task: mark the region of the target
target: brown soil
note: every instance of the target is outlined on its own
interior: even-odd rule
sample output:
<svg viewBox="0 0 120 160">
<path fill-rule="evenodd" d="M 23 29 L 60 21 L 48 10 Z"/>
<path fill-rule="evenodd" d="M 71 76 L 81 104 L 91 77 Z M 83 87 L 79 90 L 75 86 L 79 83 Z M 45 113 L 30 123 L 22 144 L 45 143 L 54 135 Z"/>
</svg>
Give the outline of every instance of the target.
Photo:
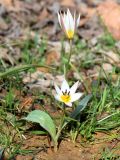
<svg viewBox="0 0 120 160">
<path fill-rule="evenodd" d="M 101 152 L 105 151 L 106 146 L 112 153 L 114 149 L 120 146 L 120 141 L 116 140 L 114 140 L 110 141 L 109 139 L 109 135 L 108 135 L 104 133 L 98 133 L 93 137 L 97 140 L 90 142 L 84 142 L 83 144 L 83 139 L 80 137 L 78 137 L 78 139 L 76 143 L 73 143 L 71 140 L 67 138 L 67 140 L 62 140 L 62 142 L 60 144 L 58 151 L 55 153 L 52 148 L 49 147 L 47 137 L 43 136 L 44 137 L 39 136 L 35 136 L 27 138 L 24 142 L 22 149 L 29 149 L 34 150 L 34 152 L 27 155 L 18 155 L 16 158 L 16 160 L 21 160 L 19 159 L 26 160 L 33 160 L 31 159 L 40 160 L 92 160 L 92 159 L 96 160 L 100 160 L 101 156 Z M 118 150 L 117 149 L 114 153 L 119 156 L 120 156 L 120 151 Z M 118 158 L 119 160 L 119 157 Z"/>
</svg>

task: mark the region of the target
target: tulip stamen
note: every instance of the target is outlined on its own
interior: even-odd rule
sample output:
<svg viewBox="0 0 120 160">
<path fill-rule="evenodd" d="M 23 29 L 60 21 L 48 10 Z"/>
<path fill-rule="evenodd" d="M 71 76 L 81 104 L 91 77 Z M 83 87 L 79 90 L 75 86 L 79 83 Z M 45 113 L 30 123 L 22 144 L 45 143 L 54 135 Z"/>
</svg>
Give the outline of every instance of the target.
<svg viewBox="0 0 120 160">
<path fill-rule="evenodd" d="M 64 79 L 63 83 L 62 81 L 61 90 L 55 83 L 55 87 L 57 94 L 55 96 L 56 99 L 62 102 L 63 102 L 68 106 L 72 106 L 72 102 L 73 102 L 79 99 L 82 95 L 82 93 L 78 92 L 77 94 L 76 91 L 79 84 L 79 81 L 77 82 L 70 88 L 66 80 Z"/>
</svg>

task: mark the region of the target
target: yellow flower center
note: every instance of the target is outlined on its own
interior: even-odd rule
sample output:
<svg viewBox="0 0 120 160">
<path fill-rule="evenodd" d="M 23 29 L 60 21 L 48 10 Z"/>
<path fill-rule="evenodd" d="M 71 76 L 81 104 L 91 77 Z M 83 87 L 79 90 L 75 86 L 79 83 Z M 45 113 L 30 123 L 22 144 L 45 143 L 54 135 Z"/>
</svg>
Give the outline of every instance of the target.
<svg viewBox="0 0 120 160">
<path fill-rule="evenodd" d="M 68 94 L 66 93 L 62 95 L 61 96 L 61 100 L 65 103 L 66 103 L 70 102 L 71 98 L 72 97 Z"/>
<path fill-rule="evenodd" d="M 69 39 L 72 39 L 74 35 L 74 31 L 70 29 L 67 31 L 67 35 Z"/>
</svg>

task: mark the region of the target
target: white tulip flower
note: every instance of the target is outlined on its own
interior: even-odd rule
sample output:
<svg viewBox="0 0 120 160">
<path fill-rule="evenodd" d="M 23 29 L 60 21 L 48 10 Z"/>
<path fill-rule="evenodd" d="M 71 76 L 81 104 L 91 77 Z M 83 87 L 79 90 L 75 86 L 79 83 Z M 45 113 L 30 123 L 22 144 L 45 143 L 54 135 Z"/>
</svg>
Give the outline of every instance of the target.
<svg viewBox="0 0 120 160">
<path fill-rule="evenodd" d="M 66 80 L 64 78 L 64 80 L 61 86 L 61 90 L 56 84 L 54 84 L 57 95 L 56 93 L 55 98 L 56 99 L 59 101 L 63 102 L 68 106 L 72 106 L 72 102 L 73 102 L 79 99 L 83 94 L 84 93 L 77 92 L 79 93 L 75 93 L 78 87 L 79 83 L 79 81 L 78 81 L 70 88 Z"/>
<path fill-rule="evenodd" d="M 74 35 L 76 27 L 78 27 L 80 20 L 80 13 L 77 19 L 76 20 L 76 16 L 75 12 L 73 17 L 72 15 L 69 9 L 68 9 L 66 14 L 65 11 L 62 15 L 62 13 L 58 13 L 58 20 L 61 27 L 65 33 L 68 39 L 72 39 Z"/>
</svg>

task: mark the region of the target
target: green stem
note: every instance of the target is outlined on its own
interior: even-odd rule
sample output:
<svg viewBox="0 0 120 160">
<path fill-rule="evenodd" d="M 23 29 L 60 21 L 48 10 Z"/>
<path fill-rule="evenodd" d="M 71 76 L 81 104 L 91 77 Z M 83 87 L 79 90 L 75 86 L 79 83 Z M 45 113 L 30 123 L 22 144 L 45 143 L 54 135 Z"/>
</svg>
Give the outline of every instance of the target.
<svg viewBox="0 0 120 160">
<path fill-rule="evenodd" d="M 62 129 L 63 121 L 64 123 L 65 114 L 63 114 L 60 125 L 59 126 L 58 131 L 56 137 L 56 139 L 57 141 L 61 133 Z"/>
<path fill-rule="evenodd" d="M 58 141 L 55 141 L 54 144 L 54 152 L 57 152 L 58 148 Z"/>
<path fill-rule="evenodd" d="M 60 125 L 59 125 L 57 134 L 55 140 L 56 138 L 54 146 L 54 151 L 56 152 L 58 148 L 58 140 L 60 136 L 61 132 L 63 128 L 63 125 L 65 117 L 65 106 L 63 106 L 63 116 L 62 116 Z"/>
<path fill-rule="evenodd" d="M 68 59 L 68 67 L 69 65 L 72 53 L 72 39 L 70 39 L 69 42 L 70 47 L 70 51 Z"/>
<path fill-rule="evenodd" d="M 69 42 L 70 48 L 68 60 L 66 68 L 66 74 L 68 72 L 69 66 L 70 61 L 72 53 L 72 39 L 70 39 Z"/>
</svg>

